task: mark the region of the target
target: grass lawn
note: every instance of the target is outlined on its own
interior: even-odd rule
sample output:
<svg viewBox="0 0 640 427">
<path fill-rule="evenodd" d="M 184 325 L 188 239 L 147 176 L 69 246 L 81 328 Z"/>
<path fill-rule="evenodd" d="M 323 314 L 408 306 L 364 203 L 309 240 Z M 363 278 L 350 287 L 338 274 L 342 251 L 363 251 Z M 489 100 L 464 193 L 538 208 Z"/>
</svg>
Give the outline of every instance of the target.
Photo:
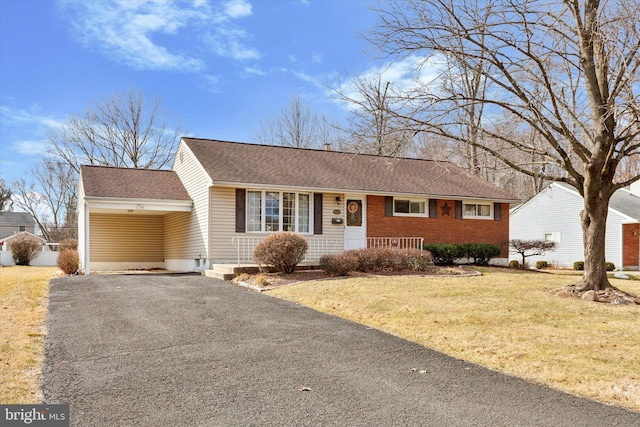
<svg viewBox="0 0 640 427">
<path fill-rule="evenodd" d="M 492 268 L 480 268 L 484 275 L 475 277 L 422 277 L 410 276 L 355 278 L 302 283 L 269 291 L 272 296 L 288 300 L 379 329 L 464 360 L 584 397 L 640 411 L 640 306 L 603 304 L 553 296 L 548 291 L 577 281 L 576 275 L 554 274 Z M 640 275 L 634 280 L 610 279 L 613 285 L 634 295 L 640 294 Z"/>
<path fill-rule="evenodd" d="M 44 344 L 46 333 L 45 323 L 47 310 L 47 301 L 50 280 L 56 273 L 57 267 L 36 267 L 14 266 L 14 267 L 0 267 L 0 404 L 32 404 L 41 403 L 40 377 L 44 354 Z"/>
</svg>

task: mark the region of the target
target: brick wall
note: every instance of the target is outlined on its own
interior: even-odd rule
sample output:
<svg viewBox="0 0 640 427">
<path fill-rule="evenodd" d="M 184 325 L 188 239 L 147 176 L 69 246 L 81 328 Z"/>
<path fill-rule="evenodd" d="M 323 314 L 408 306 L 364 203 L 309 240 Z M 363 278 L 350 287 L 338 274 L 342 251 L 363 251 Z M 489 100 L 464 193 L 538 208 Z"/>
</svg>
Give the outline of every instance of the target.
<svg viewBox="0 0 640 427">
<path fill-rule="evenodd" d="M 623 267 L 633 267 L 638 268 L 640 263 L 640 224 L 623 224 Z"/>
<path fill-rule="evenodd" d="M 502 249 L 501 257 L 508 257 L 509 225 L 509 206 L 505 202 L 501 206 L 501 220 L 469 219 L 455 219 L 455 200 L 437 200 L 437 218 L 398 216 L 385 216 L 385 196 L 367 196 L 367 237 L 423 237 L 426 243 L 492 243 L 500 245 Z M 443 206 L 450 207 L 448 215 L 443 215 Z"/>
</svg>

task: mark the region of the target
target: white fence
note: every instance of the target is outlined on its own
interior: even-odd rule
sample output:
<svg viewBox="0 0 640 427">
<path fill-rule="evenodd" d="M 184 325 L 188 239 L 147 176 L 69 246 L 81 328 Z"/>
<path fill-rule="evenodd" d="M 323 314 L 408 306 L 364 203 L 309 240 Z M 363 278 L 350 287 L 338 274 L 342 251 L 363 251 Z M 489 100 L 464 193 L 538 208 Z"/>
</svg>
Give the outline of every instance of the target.
<svg viewBox="0 0 640 427">
<path fill-rule="evenodd" d="M 404 250 L 413 249 L 422 249 L 424 238 L 420 237 L 369 237 L 367 240 L 367 247 L 372 248 L 387 248 Z"/>
<path fill-rule="evenodd" d="M 40 251 L 36 256 L 30 263 L 29 265 L 34 266 L 56 266 L 59 252 L 55 251 Z M 11 251 L 0 251 L 0 265 L 5 266 L 14 266 L 15 264 L 12 253 Z"/>
<path fill-rule="evenodd" d="M 308 239 L 308 249 L 306 254 L 305 261 L 310 262 L 318 261 L 324 255 L 344 252 L 344 241 L 340 239 Z M 373 238 L 367 238 L 367 247 L 374 247 L 389 248 L 403 250 L 409 249 L 422 248 L 424 239 L 421 237 L 377 237 Z M 237 264 L 250 263 L 254 263 L 253 254 L 256 245 L 265 237 L 246 237 L 232 237 L 232 243 L 237 251 Z"/>
</svg>

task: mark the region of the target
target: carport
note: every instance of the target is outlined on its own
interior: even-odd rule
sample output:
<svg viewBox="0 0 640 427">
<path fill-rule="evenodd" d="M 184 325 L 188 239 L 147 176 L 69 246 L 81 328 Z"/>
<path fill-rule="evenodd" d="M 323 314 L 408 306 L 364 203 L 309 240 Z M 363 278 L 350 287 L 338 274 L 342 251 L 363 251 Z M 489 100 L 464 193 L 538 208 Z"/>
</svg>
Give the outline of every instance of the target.
<svg viewBox="0 0 640 427">
<path fill-rule="evenodd" d="M 171 269 L 171 260 L 176 260 L 173 265 L 179 269 L 192 269 L 193 259 L 184 264 L 176 261 L 184 257 L 181 244 L 191 216 L 193 202 L 174 171 L 90 166 L 83 166 L 81 170 L 78 203 L 78 213 L 80 268 L 87 274 L 93 271 L 107 271 L 135 269 Z"/>
</svg>

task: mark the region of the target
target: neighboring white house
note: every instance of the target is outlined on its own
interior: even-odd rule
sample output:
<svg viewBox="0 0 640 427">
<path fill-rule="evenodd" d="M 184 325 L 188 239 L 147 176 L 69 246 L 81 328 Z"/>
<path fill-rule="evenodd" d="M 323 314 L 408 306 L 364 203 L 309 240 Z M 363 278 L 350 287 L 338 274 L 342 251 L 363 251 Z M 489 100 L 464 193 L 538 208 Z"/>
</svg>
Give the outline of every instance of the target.
<svg viewBox="0 0 640 427">
<path fill-rule="evenodd" d="M 575 188 L 565 183 L 554 182 L 526 202 L 510 210 L 510 240 L 515 239 L 531 240 L 536 239 L 557 241 L 557 249 L 544 255 L 528 257 L 528 261 L 532 264 L 539 260 L 544 260 L 557 267 L 572 267 L 574 262 L 584 260 L 583 242 L 580 215 L 583 208 L 583 199 Z M 618 190 L 611 198 L 607 220 L 605 251 L 606 261 L 614 263 L 617 269 L 621 268 L 636 270 L 640 269 L 640 240 L 639 236 L 640 220 L 640 180 L 628 188 Z M 518 254 L 511 254 L 509 259 L 522 260 Z"/>
</svg>

